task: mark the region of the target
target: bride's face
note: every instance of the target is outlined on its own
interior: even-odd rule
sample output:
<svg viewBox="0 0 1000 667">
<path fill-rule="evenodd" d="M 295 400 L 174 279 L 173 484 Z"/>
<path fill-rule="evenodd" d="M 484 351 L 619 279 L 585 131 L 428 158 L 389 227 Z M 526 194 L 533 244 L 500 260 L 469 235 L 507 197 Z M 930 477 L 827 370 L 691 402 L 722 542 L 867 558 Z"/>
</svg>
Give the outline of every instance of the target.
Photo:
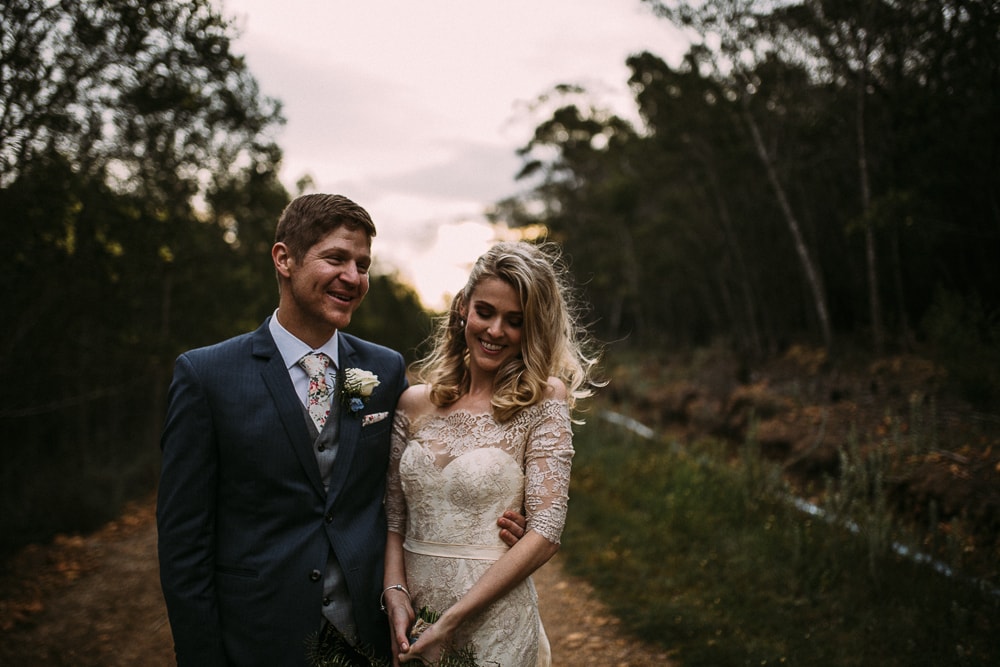
<svg viewBox="0 0 1000 667">
<path fill-rule="evenodd" d="M 494 373 L 510 359 L 520 354 L 523 329 L 523 314 L 517 293 L 511 285 L 497 278 L 485 278 L 473 289 L 466 311 L 465 341 L 469 350 L 471 367 L 487 373 Z"/>
</svg>

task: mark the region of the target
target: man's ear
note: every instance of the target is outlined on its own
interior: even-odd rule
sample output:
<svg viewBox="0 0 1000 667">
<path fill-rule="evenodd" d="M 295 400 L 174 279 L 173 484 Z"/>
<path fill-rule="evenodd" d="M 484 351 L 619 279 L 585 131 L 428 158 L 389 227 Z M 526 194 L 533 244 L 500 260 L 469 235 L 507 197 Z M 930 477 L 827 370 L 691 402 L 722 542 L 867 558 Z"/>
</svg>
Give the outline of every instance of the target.
<svg viewBox="0 0 1000 667">
<path fill-rule="evenodd" d="M 280 277 L 290 278 L 290 266 L 294 261 L 286 244 L 282 242 L 276 242 L 272 248 L 272 259 L 276 270 Z"/>
</svg>

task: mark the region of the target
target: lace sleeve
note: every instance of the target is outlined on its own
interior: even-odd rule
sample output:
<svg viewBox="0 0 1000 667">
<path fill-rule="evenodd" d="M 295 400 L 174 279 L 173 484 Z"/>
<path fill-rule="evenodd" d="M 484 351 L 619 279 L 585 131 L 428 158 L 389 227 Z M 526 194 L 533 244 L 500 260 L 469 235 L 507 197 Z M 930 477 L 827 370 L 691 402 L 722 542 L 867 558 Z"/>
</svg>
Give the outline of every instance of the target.
<svg viewBox="0 0 1000 667">
<path fill-rule="evenodd" d="M 399 473 L 400 461 L 408 439 L 409 421 L 406 415 L 401 410 L 397 410 L 394 418 L 390 443 L 391 447 L 387 478 L 385 502 L 388 530 L 405 536 L 407 516 L 407 510 Z"/>
<path fill-rule="evenodd" d="M 539 404 L 540 414 L 529 435 L 525 457 L 525 505 L 528 530 L 534 530 L 554 544 L 559 543 L 567 512 L 571 464 L 573 455 L 571 422 L 567 404 L 562 401 L 548 400 Z"/>
</svg>

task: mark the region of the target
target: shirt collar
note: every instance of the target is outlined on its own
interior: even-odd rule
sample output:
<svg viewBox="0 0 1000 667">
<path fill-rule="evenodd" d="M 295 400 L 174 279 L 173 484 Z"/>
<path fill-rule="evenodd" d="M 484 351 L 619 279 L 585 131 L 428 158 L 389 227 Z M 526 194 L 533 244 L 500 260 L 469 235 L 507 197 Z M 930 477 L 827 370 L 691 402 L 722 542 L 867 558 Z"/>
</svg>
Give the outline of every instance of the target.
<svg viewBox="0 0 1000 667">
<path fill-rule="evenodd" d="M 334 366 L 339 368 L 339 358 L 338 331 L 334 332 L 333 336 L 320 347 L 313 349 L 282 326 L 278 320 L 276 308 L 269 322 L 269 330 L 288 370 L 297 365 L 300 359 L 307 354 L 314 352 L 326 354 L 333 362 Z"/>
</svg>

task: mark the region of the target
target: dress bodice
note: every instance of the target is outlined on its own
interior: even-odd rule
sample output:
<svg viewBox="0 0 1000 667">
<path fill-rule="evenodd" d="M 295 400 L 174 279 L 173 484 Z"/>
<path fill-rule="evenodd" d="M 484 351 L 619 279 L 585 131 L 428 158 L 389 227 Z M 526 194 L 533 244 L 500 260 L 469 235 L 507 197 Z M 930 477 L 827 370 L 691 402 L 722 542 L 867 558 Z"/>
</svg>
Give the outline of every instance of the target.
<svg viewBox="0 0 1000 667">
<path fill-rule="evenodd" d="M 528 529 L 534 530 L 550 541 L 558 544 L 566 514 L 571 461 L 573 455 L 571 426 L 566 402 L 550 399 L 525 409 L 503 424 L 490 415 L 459 411 L 421 415 L 412 422 L 404 411 L 398 409 L 394 421 L 386 506 L 390 530 L 424 542 L 502 547 L 495 522 L 505 510 L 525 511 Z"/>
</svg>

